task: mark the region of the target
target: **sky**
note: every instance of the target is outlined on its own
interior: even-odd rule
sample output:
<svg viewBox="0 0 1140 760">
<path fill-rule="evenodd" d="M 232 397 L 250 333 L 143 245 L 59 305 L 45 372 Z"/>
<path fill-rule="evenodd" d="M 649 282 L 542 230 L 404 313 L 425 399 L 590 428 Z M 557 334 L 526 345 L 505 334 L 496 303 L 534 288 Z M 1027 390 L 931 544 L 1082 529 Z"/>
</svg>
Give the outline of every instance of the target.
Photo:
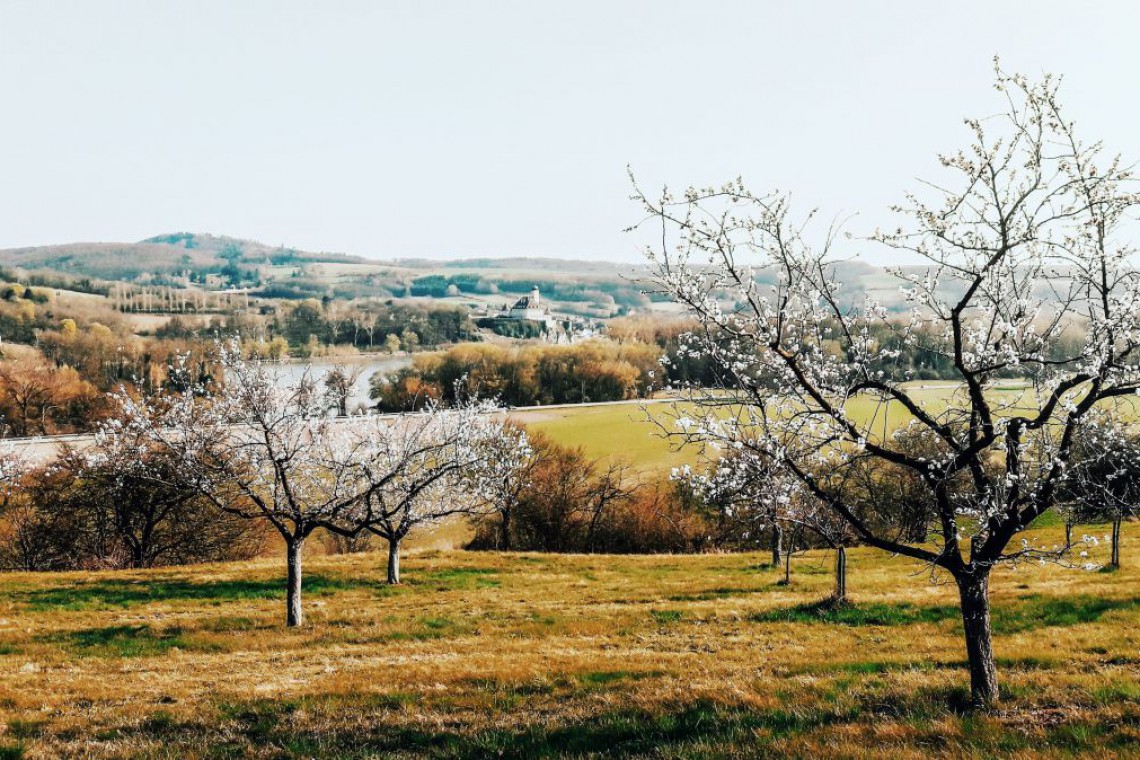
<svg viewBox="0 0 1140 760">
<path fill-rule="evenodd" d="M 889 2 L 633 1 L 515 2 L 171 0 L 0 0 L 0 248 L 82 241 L 132 241 L 175 231 L 211 232 L 314 251 L 343 252 L 372 258 L 530 256 L 634 261 L 642 241 L 622 230 L 638 220 L 626 172 L 629 165 L 645 187 L 717 184 L 741 175 L 754 190 L 786 189 L 802 209 L 818 207 L 826 218 L 854 216 L 846 228 L 857 235 L 892 221 L 886 209 L 921 179 L 939 178 L 936 155 L 967 144 L 962 117 L 995 114 L 1001 105 L 992 86 L 995 53 L 1010 71 L 1063 74 L 1062 99 L 1086 136 L 1104 139 L 1111 150 L 1140 159 L 1140 105 L 1138 98 L 1140 4 L 1125 2 Z M 865 250 L 868 261 L 888 260 L 883 251 Z"/>
</svg>

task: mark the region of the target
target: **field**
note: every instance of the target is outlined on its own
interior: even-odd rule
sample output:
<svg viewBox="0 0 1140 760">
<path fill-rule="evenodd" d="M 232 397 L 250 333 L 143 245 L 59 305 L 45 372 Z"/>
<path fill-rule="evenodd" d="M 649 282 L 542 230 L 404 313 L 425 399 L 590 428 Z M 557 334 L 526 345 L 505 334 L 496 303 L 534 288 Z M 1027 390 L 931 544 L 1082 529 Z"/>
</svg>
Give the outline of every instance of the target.
<svg viewBox="0 0 1140 760">
<path fill-rule="evenodd" d="M 621 460 L 646 473 L 668 473 L 670 467 L 695 462 L 695 452 L 680 450 L 662 435 L 661 430 L 653 420 L 668 424 L 672 405 L 668 403 L 623 403 L 592 406 L 564 407 L 547 410 L 529 410 L 513 414 L 514 418 L 529 428 L 547 434 L 554 440 L 565 445 L 582 448 L 591 457 Z"/>
<path fill-rule="evenodd" d="M 306 569 L 308 627 L 284 630 L 280 563 L 274 560 L 140 572 L 0 576 L 0 757 L 98 756 L 159 758 L 308 757 L 537 757 L 558 755 L 662 757 L 858 757 L 1127 756 L 1140 740 L 1140 572 L 1140 552 L 1125 551 L 1123 571 L 1108 573 L 1033 566 L 1002 571 L 994 580 L 995 638 L 1005 698 L 996 712 L 978 715 L 965 708 L 967 675 L 952 588 L 934 584 L 910 561 L 856 549 L 849 560 L 853 608 L 822 614 L 811 605 L 830 590 L 830 557 L 820 553 L 796 559 L 790 588 L 758 555 L 628 557 L 420 552 L 407 557 L 405 586 L 384 587 L 381 554 L 312 558 Z"/>
<path fill-rule="evenodd" d="M 997 572 L 993 582 L 994 626 L 1004 700 L 993 713 L 970 711 L 962 636 L 953 587 L 932 582 L 923 566 L 864 548 L 849 552 L 851 606 L 834 611 L 816 605 L 830 592 L 832 555 L 817 551 L 794 559 L 791 587 L 763 555 L 607 556 L 476 553 L 454 550 L 470 533 L 458 520 L 410 541 L 402 587 L 385 587 L 383 553 L 323 557 L 315 544 L 305 566 L 306 628 L 283 628 L 282 559 L 146 571 L 0 575 L 0 759 L 87 756 L 130 758 L 486 757 L 629 756 L 660 758 L 763 757 L 1126 757 L 1140 754 L 1140 570 L 1127 525 L 1122 571 L 1098 572 L 1029 564 Z M 622 458 L 647 475 L 693 459 L 656 435 L 647 413 L 663 419 L 670 405 L 614 405 L 520 411 L 520 420 L 594 456 Z M 934 385 L 915 391 L 933 407 L 954 388 Z M 1049 544 L 1060 539 L 1061 526 L 1045 523 L 1031 531 Z M 903 419 L 892 412 L 882 423 L 888 430 Z M 1106 534 L 1100 525 L 1078 533 Z M 1090 551 L 1103 562 L 1104 544 Z"/>
<path fill-rule="evenodd" d="M 671 467 L 697 463 L 697 454 L 692 448 L 680 450 L 662 435 L 662 429 L 653 419 L 671 429 L 676 414 L 671 403 L 631 403 L 557 408 L 549 410 L 529 410 L 513 414 L 519 421 L 567 445 L 581 446 L 590 457 L 624 460 L 643 473 L 667 473 Z M 866 424 L 869 431 L 880 436 L 893 431 L 910 417 L 898 402 L 881 407 L 872 399 L 862 396 L 850 402 L 848 409 L 854 419 Z M 909 391 L 913 399 L 932 413 L 942 412 L 952 395 L 963 393 L 960 385 L 935 381 L 910 384 Z M 989 391 L 989 397 L 1016 410 L 1029 390 L 1011 381 Z M 1127 399 L 1128 415 L 1136 416 L 1133 399 Z"/>
</svg>

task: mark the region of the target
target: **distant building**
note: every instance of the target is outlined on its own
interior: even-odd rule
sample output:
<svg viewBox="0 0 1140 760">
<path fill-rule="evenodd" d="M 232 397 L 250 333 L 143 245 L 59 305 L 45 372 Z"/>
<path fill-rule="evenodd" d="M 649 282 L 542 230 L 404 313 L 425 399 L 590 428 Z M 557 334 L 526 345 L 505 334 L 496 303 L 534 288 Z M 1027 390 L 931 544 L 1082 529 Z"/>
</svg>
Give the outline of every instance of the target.
<svg viewBox="0 0 1140 760">
<path fill-rule="evenodd" d="M 541 307 L 541 299 L 539 290 L 536 286 L 530 294 L 518 300 L 508 311 L 506 318 L 517 320 L 526 320 L 546 322 L 549 318 L 548 312 Z"/>
</svg>

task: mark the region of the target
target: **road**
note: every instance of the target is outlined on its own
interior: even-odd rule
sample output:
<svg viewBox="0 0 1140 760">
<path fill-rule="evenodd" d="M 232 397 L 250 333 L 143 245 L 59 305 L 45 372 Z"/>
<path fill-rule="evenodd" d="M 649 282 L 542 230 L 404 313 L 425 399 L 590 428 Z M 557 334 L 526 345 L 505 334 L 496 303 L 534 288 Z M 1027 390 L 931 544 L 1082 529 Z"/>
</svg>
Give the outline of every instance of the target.
<svg viewBox="0 0 1140 760">
<path fill-rule="evenodd" d="M 94 434 L 67 434 L 59 435 L 3 439 L 0 444 L 14 448 L 28 464 L 37 465 L 50 461 L 58 456 L 63 446 L 67 445 L 80 450 L 93 444 Z M 531 411 L 540 412 L 563 409 L 573 409 L 608 406 L 670 403 L 678 399 L 671 398 L 641 399 L 586 403 L 520 407 L 510 407 L 505 410 L 511 415 L 524 414 Z M 351 422 L 355 417 L 338 417 L 338 421 Z M 380 416 L 395 419 L 402 415 L 396 414 L 388 414 Z"/>
</svg>

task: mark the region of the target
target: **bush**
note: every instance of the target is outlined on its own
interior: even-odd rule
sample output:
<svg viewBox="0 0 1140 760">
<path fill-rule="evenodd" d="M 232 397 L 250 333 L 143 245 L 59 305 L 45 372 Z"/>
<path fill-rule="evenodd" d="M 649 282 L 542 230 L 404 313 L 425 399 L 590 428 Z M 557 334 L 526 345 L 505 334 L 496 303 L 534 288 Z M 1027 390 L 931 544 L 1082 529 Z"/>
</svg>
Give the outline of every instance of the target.
<svg viewBox="0 0 1140 760">
<path fill-rule="evenodd" d="M 624 467 L 587 459 L 581 450 L 558 445 L 543 435 L 531 433 L 529 439 L 536 460 L 509 515 L 507 546 L 516 551 L 634 553 L 690 552 L 704 550 L 709 530 L 701 514 L 672 483 L 659 481 L 644 483 L 632 480 Z M 503 548 L 503 514 L 496 512 L 476 517 L 475 536 L 467 548 L 484 550 Z"/>
</svg>

